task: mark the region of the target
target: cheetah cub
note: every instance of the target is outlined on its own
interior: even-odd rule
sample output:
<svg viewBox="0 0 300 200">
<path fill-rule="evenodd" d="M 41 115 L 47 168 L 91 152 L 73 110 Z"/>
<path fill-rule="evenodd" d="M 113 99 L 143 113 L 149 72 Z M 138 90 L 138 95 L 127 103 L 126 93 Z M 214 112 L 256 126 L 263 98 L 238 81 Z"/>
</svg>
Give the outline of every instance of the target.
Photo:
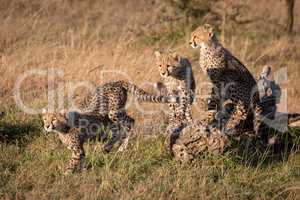
<svg viewBox="0 0 300 200">
<path fill-rule="evenodd" d="M 199 61 L 200 67 L 205 74 L 210 78 L 214 86 L 212 98 L 212 102 L 216 102 L 217 111 L 224 112 L 223 104 L 228 101 L 233 103 L 229 106 L 233 108 L 230 112 L 231 117 L 223 121 L 223 116 L 220 115 L 220 120 L 225 122 L 219 123 L 219 125 L 225 133 L 232 134 L 237 134 L 249 129 L 254 129 L 257 134 L 259 134 L 259 129 L 261 124 L 260 115 L 261 117 L 262 108 L 260 104 L 256 81 L 247 68 L 225 48 L 222 45 L 217 39 L 213 26 L 206 24 L 199 27 L 192 33 L 190 43 L 191 47 L 200 49 Z M 243 116 L 239 114 L 243 112 Z"/>
<path fill-rule="evenodd" d="M 42 116 L 44 127 L 45 132 L 53 132 L 57 134 L 60 140 L 68 149 L 72 151 L 72 155 L 68 165 L 64 173 L 67 174 L 73 172 L 78 172 L 85 168 L 85 152 L 83 146 L 85 141 L 93 136 L 97 133 L 102 131 L 102 127 L 100 125 L 107 126 L 110 122 L 106 119 L 93 115 L 86 115 L 74 112 L 68 112 L 64 111 L 58 112 L 50 112 L 44 109 L 43 108 Z M 91 129 L 95 127 L 96 124 L 99 130 Z M 80 121 L 85 122 L 85 125 L 80 124 Z"/>
<path fill-rule="evenodd" d="M 104 118 L 108 118 L 112 123 L 111 130 L 113 134 L 113 137 L 119 135 L 119 129 L 123 131 L 125 135 L 124 137 L 124 142 L 120 149 L 121 150 L 126 148 L 130 135 L 130 131 L 134 124 L 134 119 L 129 116 L 128 115 L 125 108 L 128 96 L 128 93 L 130 93 L 140 102 L 165 103 L 173 103 L 179 101 L 175 96 L 165 95 L 159 95 L 151 94 L 145 91 L 134 84 L 126 81 L 116 81 L 114 82 L 109 82 L 99 86 L 87 96 L 81 104 L 80 109 L 82 113 L 86 113 L 98 115 Z"/>
<path fill-rule="evenodd" d="M 163 52 L 157 51 L 155 53 L 156 59 L 156 63 L 160 74 L 163 79 L 163 83 L 157 83 L 157 89 L 169 96 L 178 96 L 178 102 L 168 104 L 169 108 L 169 124 L 167 128 L 167 136 L 170 137 L 169 146 L 171 154 L 172 152 L 172 146 L 175 142 L 181 131 L 187 124 L 192 123 L 191 108 L 191 104 L 193 103 L 195 90 L 196 87 L 191 65 L 188 59 L 182 57 L 173 52 L 167 51 Z"/>
<path fill-rule="evenodd" d="M 117 81 L 115 82 L 110 82 L 99 86 L 84 98 L 80 106 L 80 112 L 68 112 L 56 113 L 43 111 L 43 115 L 44 129 L 48 132 L 56 132 L 63 144 L 73 151 L 72 157 L 67 171 L 79 171 L 83 168 L 84 158 L 85 156 L 83 146 L 84 142 L 88 139 L 95 136 L 98 132 L 90 129 L 95 126 L 108 128 L 112 133 L 112 139 L 105 145 L 104 150 L 108 153 L 117 141 L 121 141 L 120 151 L 124 150 L 127 146 L 130 134 L 126 135 L 130 131 L 134 124 L 134 119 L 127 115 L 125 108 L 127 100 L 128 93 L 132 93 L 139 101 L 143 102 L 166 103 L 173 103 L 179 100 L 174 96 L 169 96 L 155 95 L 148 93 L 131 83 L 124 81 Z"/>
</svg>

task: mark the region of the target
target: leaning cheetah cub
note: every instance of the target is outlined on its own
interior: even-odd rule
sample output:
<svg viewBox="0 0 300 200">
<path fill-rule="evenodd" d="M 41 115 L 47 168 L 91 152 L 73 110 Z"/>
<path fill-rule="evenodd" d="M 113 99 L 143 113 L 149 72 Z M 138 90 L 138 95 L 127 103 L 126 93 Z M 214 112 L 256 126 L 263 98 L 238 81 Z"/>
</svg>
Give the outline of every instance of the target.
<svg viewBox="0 0 300 200">
<path fill-rule="evenodd" d="M 85 141 L 90 138 L 94 136 L 99 132 L 102 132 L 102 127 L 98 125 L 99 130 L 90 129 L 91 127 L 95 127 L 94 124 L 99 125 L 107 126 L 110 122 L 104 119 L 99 116 L 93 115 L 88 115 L 82 114 L 75 112 L 68 112 L 64 111 L 60 112 L 50 112 L 44 109 L 42 113 L 43 125 L 45 132 L 55 132 L 60 140 L 68 149 L 72 151 L 72 155 L 68 165 L 65 171 L 65 175 L 71 172 L 79 172 L 85 168 L 85 152 L 83 146 Z M 83 127 L 80 121 L 84 121 L 85 125 Z"/>
</svg>

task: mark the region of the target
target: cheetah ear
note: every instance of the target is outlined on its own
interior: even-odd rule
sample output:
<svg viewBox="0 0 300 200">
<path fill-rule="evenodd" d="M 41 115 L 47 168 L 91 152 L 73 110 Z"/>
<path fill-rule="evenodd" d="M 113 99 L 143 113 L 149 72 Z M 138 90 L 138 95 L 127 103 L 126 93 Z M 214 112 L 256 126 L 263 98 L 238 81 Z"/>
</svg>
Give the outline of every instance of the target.
<svg viewBox="0 0 300 200">
<path fill-rule="evenodd" d="M 157 59 L 160 59 L 161 57 L 161 52 L 159 51 L 155 51 L 154 53 Z"/>
<path fill-rule="evenodd" d="M 175 52 L 171 54 L 173 55 L 171 56 L 175 59 L 173 60 L 180 61 L 180 56 Z"/>
<path fill-rule="evenodd" d="M 214 37 L 215 33 L 214 27 L 210 25 L 209 24 L 208 30 L 207 28 L 208 32 L 210 38 Z"/>
<path fill-rule="evenodd" d="M 207 32 L 209 37 L 212 38 L 214 35 L 214 27 L 212 25 L 208 24 L 204 24 L 204 28 Z"/>
</svg>

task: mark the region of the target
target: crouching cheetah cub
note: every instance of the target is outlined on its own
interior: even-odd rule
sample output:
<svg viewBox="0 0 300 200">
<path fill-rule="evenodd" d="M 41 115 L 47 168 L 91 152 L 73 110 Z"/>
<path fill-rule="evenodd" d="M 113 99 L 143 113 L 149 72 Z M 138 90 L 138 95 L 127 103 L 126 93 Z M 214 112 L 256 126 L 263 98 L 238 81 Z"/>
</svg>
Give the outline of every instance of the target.
<svg viewBox="0 0 300 200">
<path fill-rule="evenodd" d="M 173 52 L 169 51 L 164 52 L 156 51 L 155 53 L 157 66 L 160 74 L 163 79 L 163 83 L 158 83 L 157 86 L 160 91 L 166 95 L 171 96 L 178 96 L 178 102 L 168 104 L 169 108 L 169 124 L 167 128 L 167 137 L 170 137 L 169 147 L 172 154 L 172 147 L 181 131 L 187 124 L 192 122 L 191 109 L 191 105 L 194 99 L 195 87 L 195 83 L 191 65 L 188 59 L 182 57 Z"/>
</svg>

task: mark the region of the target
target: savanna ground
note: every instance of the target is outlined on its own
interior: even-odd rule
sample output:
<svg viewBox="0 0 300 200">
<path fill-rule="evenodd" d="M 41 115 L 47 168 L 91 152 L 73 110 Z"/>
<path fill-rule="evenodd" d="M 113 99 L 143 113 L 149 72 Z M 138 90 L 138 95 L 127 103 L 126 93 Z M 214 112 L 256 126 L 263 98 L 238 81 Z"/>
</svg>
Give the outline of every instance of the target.
<svg viewBox="0 0 300 200">
<path fill-rule="evenodd" d="M 67 98 L 73 85 L 83 81 L 96 84 L 119 79 L 128 79 L 148 90 L 153 90 L 153 83 L 161 79 L 156 69 L 153 51 L 159 49 L 173 49 L 191 60 L 196 78 L 199 95 L 202 91 L 201 81 L 205 79 L 197 65 L 198 51 L 191 49 L 188 44 L 190 32 L 205 20 L 218 26 L 218 36 L 226 47 L 248 67 L 253 74 L 257 75 L 263 65 L 270 64 L 280 78 L 281 72 L 277 69 L 287 69 L 287 80 L 280 82 L 287 95 L 280 107 L 281 111 L 300 112 L 297 102 L 300 96 L 299 82 L 300 40 L 300 24 L 299 19 L 300 3 L 296 0 L 294 34 L 289 36 L 285 31 L 285 12 L 284 1 L 266 0 L 253 0 L 216 2 L 215 8 L 221 17 L 217 18 L 204 10 L 201 16 L 196 18 L 183 16 L 166 1 L 126 0 L 100 0 L 73 1 L 69 0 L 2 0 L 0 4 L 0 57 L 1 86 L 0 95 L 1 107 L 6 113 L 0 124 L 0 198 L 5 199 L 300 199 L 300 161 L 297 136 L 292 145 L 282 144 L 280 150 L 272 148 L 262 150 L 256 148 L 256 144 L 250 141 L 240 142 L 224 155 L 206 155 L 188 164 L 181 164 L 171 159 L 164 147 L 164 138 L 163 134 L 165 118 L 162 105 L 140 105 L 131 102 L 128 107 L 130 114 L 136 118 L 135 138 L 126 152 L 118 153 L 102 154 L 101 143 L 93 142 L 86 144 L 86 155 L 91 167 L 88 171 L 79 174 L 63 175 L 61 169 L 67 164 L 70 154 L 59 142 L 53 134 L 47 135 L 43 133 L 40 115 L 25 113 L 17 104 L 14 97 L 14 88 L 21 75 L 33 69 L 46 70 L 61 70 L 62 75 L 50 76 L 49 81 L 46 75 L 31 75 L 22 82 L 20 91 L 23 102 L 29 107 L 37 109 L 47 105 L 48 91 L 56 91 L 58 99 L 64 99 L 64 104 L 57 106 L 70 105 Z M 243 22 L 232 19 L 235 6 L 241 7 L 238 13 Z M 75 98 L 79 100 L 85 89 L 80 87 L 75 90 Z M 193 104 L 194 118 L 200 117 L 197 101 Z M 292 135 L 298 135 L 297 131 L 291 130 Z M 285 138 L 283 143 L 289 139 Z"/>
</svg>

